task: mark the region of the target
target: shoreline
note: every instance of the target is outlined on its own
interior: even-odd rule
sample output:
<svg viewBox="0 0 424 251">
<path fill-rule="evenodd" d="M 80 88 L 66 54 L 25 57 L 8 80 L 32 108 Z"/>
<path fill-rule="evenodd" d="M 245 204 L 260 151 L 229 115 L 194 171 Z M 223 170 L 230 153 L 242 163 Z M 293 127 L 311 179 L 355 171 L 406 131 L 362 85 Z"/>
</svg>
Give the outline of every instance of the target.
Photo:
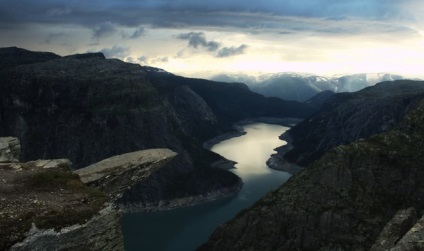
<svg viewBox="0 0 424 251">
<path fill-rule="evenodd" d="M 287 144 L 276 148 L 277 149 L 273 149 L 278 152 L 273 154 L 272 154 L 270 158 L 266 161 L 267 166 L 272 169 L 274 170 L 287 172 L 293 174 L 295 174 L 303 170 L 304 168 L 294 163 L 290 163 L 284 158 L 284 154 L 291 150 L 293 148 L 292 141 L 293 141 L 289 133 L 285 131 L 280 137 L 281 140 L 283 140 L 288 143 Z"/>
<path fill-rule="evenodd" d="M 289 118 L 291 117 L 285 118 L 265 117 L 258 117 L 256 118 L 251 118 L 245 119 L 236 123 L 237 126 L 243 126 L 254 123 L 261 123 L 274 124 L 289 127 L 291 127 L 297 124 L 302 121 L 304 120 L 300 118 Z"/>
<path fill-rule="evenodd" d="M 204 195 L 198 195 L 190 196 L 163 201 L 158 201 L 150 203 L 144 203 L 118 204 L 119 210 L 123 213 L 135 213 L 150 212 L 167 211 L 181 208 L 190 207 L 222 199 L 229 198 L 236 195 L 242 189 L 244 182 L 239 176 L 239 181 L 235 184 L 229 187 L 225 187 L 212 191 L 211 191 Z M 233 125 L 233 131 L 217 136 L 204 142 L 203 147 L 209 151 L 215 145 L 221 142 L 236 137 L 244 136 L 246 133 L 243 128 L 243 126 L 254 123 L 262 123 L 282 125 L 282 126 L 291 127 L 303 120 L 302 119 L 296 118 L 282 118 L 261 117 L 257 118 L 249 118 L 238 122 Z M 288 144 L 276 148 L 277 153 L 272 154 L 270 158 L 266 161 L 266 165 L 270 168 L 274 170 L 286 172 L 294 174 L 304 169 L 303 168 L 279 158 L 279 154 L 283 154 L 291 149 L 291 137 L 285 132 L 280 137 L 280 139 L 286 141 Z M 211 163 L 211 167 L 220 168 L 225 170 L 236 169 L 235 165 L 237 162 L 227 159 L 221 156 L 221 159 Z"/>
<path fill-rule="evenodd" d="M 125 205 L 121 204 L 117 205 L 121 213 L 143 213 L 164 211 L 168 211 L 182 208 L 186 208 L 203 204 L 221 199 L 229 198 L 235 196 L 242 188 L 244 183 L 240 177 L 238 182 L 232 186 L 223 188 L 213 191 L 208 192 L 206 195 L 200 195 L 190 196 L 164 201 L 159 201 L 152 203 L 133 203 Z"/>
<path fill-rule="evenodd" d="M 239 137 L 245 135 L 246 133 L 242 127 L 253 123 L 263 123 L 280 125 L 288 127 L 291 127 L 302 121 L 304 119 L 296 118 L 285 118 L 263 117 L 258 117 L 256 118 L 250 118 L 242 120 L 233 124 L 234 131 L 229 132 L 212 138 L 208 140 L 203 143 L 203 147 L 209 151 L 212 147 L 212 146 L 217 144 L 221 142 L 235 137 Z"/>
</svg>

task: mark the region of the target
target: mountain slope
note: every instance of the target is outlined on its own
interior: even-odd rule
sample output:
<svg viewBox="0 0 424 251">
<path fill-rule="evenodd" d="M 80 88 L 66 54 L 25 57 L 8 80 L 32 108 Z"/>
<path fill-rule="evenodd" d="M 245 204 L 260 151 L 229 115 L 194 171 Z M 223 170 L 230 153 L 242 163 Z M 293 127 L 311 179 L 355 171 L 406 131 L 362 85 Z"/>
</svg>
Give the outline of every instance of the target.
<svg viewBox="0 0 424 251">
<path fill-rule="evenodd" d="M 364 140 L 360 140 L 349 145 L 336 147 L 300 174 L 294 176 L 280 188 L 270 193 L 250 208 L 242 212 L 234 219 L 218 228 L 207 243 L 199 250 L 365 250 L 369 250 L 385 226 L 398 211 L 412 207 L 420 218 L 424 203 L 424 167 L 424 101 L 420 101 L 419 107 L 409 113 L 397 129 Z M 398 241 L 408 229 L 408 225 L 404 225 L 404 230 L 391 234 Z M 421 251 L 419 240 L 409 244 Z M 411 230 L 421 234 L 420 226 Z M 396 244 L 391 244 L 383 250 L 388 250 Z M 409 228 L 415 224 L 416 220 L 409 223 Z M 383 237 L 377 246 L 386 241 Z"/>
<path fill-rule="evenodd" d="M 85 54 L 54 59 L 48 61 L 5 68 L 0 73 L 0 136 L 16 136 L 20 139 L 22 147 L 21 157 L 24 161 L 36 159 L 55 158 L 69 158 L 77 169 L 112 156 L 143 149 L 156 148 L 169 148 L 178 153 L 177 157 L 162 170 L 145 181 L 146 184 L 160 176 L 161 181 L 155 183 L 156 187 L 148 196 L 149 203 L 197 194 L 224 187 L 231 188 L 239 187 L 240 179 L 231 173 L 209 167 L 210 163 L 221 157 L 202 148 L 202 141 L 191 136 L 191 129 L 181 122 L 181 116 L 168 98 L 157 91 L 151 84 L 145 71 L 138 65 L 130 64 L 117 60 L 106 60 L 102 54 Z M 194 127 L 208 126 L 212 135 L 226 129 L 214 126 L 214 120 L 206 120 L 198 113 L 211 113 L 206 104 L 198 105 L 200 101 L 191 95 L 192 99 L 184 99 L 186 105 L 196 110 L 191 113 Z M 128 194 L 138 194 L 136 185 Z M 174 183 L 184 183 L 185 186 L 174 187 Z M 130 201 L 137 201 L 140 197 L 132 197 Z M 193 101 L 197 106 L 191 106 Z"/>
<path fill-rule="evenodd" d="M 327 151 L 336 146 L 350 143 L 356 140 L 389 130 L 398 124 L 408 112 L 416 106 L 421 98 L 424 97 L 424 82 L 403 80 L 397 81 L 380 83 L 372 87 L 369 87 L 356 93 L 347 93 L 335 94 L 322 104 L 320 112 L 291 128 L 288 132 L 293 142 L 293 149 L 284 155 L 287 160 L 305 166 L 317 159 Z"/>
<path fill-rule="evenodd" d="M 215 168 L 210 168 L 210 164 L 222 157 L 202 148 L 202 144 L 206 140 L 230 130 L 233 121 L 254 116 L 299 116 L 304 117 L 314 111 L 306 105 L 265 98 L 261 95 L 250 92 L 245 86 L 178 77 L 162 70 L 143 67 L 113 59 L 107 59 L 100 53 L 90 53 L 61 57 L 46 53 L 32 52 L 15 48 L 3 48 L 0 52 L 10 56 L 0 59 L 0 64 L 4 66 L 11 57 L 15 62 L 0 70 L 0 136 L 15 136 L 20 139 L 22 148 L 21 160 L 56 158 L 69 158 L 73 163 L 75 168 L 80 168 L 112 156 L 134 151 L 152 148 L 168 148 L 179 153 L 171 163 L 124 195 L 122 203 L 131 203 L 135 201 L 141 205 L 158 206 L 160 201 L 169 201 L 176 198 L 198 196 L 222 189 L 227 187 L 227 192 L 236 192 L 240 187 L 241 180 L 231 173 Z M 286 108 L 287 104 L 292 104 L 291 110 Z"/>
<path fill-rule="evenodd" d="M 263 96 L 253 92 L 244 84 L 240 83 L 230 83 L 218 82 L 200 79 L 186 78 L 159 71 L 152 71 L 150 66 L 148 73 L 153 84 L 160 92 L 165 93 L 173 88 L 177 86 L 187 86 L 202 97 L 220 119 L 224 121 L 235 122 L 247 117 L 262 117 L 266 116 L 271 117 L 306 117 L 312 114 L 316 110 L 310 106 L 294 101 L 285 101 L 275 98 L 264 98 Z"/>
</svg>

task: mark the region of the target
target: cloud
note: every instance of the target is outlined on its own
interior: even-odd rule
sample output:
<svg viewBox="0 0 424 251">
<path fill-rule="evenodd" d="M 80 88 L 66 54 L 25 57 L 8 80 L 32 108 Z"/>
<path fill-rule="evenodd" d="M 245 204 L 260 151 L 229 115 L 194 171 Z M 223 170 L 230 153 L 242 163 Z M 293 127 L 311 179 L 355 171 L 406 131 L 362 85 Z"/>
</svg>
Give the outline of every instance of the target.
<svg viewBox="0 0 424 251">
<path fill-rule="evenodd" d="M 137 58 L 138 61 L 143 63 L 147 63 L 148 62 L 148 58 L 145 56 L 141 56 Z"/>
<path fill-rule="evenodd" d="M 237 55 L 242 54 L 243 54 L 245 50 L 247 47 L 248 46 L 244 44 L 237 47 L 231 46 L 233 47 L 227 47 L 221 48 L 218 52 L 216 56 L 220 58 L 223 58 Z"/>
<path fill-rule="evenodd" d="M 73 12 L 72 11 L 70 8 L 66 7 L 64 8 L 54 8 L 47 11 L 47 15 L 56 17 L 60 17 L 64 16 L 69 15 Z"/>
<path fill-rule="evenodd" d="M 167 57 L 158 57 L 154 59 L 149 62 L 153 64 L 158 63 L 164 63 L 169 62 L 169 58 Z"/>
<path fill-rule="evenodd" d="M 108 20 L 116 24 L 136 27 L 143 24 L 174 27 L 183 25 L 208 26 L 218 27 L 222 25 L 241 26 L 240 18 L 244 19 L 243 15 L 254 13 L 261 15 L 267 14 L 273 16 L 290 16 L 323 18 L 356 17 L 363 19 L 373 20 L 390 19 L 401 16 L 407 18 L 413 13 L 418 13 L 417 6 L 422 4 L 422 0 L 404 0 L 400 1 L 386 0 L 352 0 L 348 1 L 330 0 L 267 1 L 223 0 L 206 1 L 190 0 L 145 0 L 141 1 L 127 0 L 114 0 L 92 1 L 70 0 L 41 1 L 27 0 L 17 1 L 0 1 L 0 23 L 10 22 L 29 23 L 39 22 L 43 23 L 47 22 L 59 24 L 68 23 L 84 25 L 88 27 Z M 247 27 L 253 22 L 245 19 Z"/>
<path fill-rule="evenodd" d="M 123 47 L 115 45 L 111 48 L 105 48 L 99 51 L 102 52 L 105 56 L 107 58 L 117 58 L 122 59 L 129 55 L 130 53 L 130 51 L 128 47 Z"/>
<path fill-rule="evenodd" d="M 349 35 L 349 26 L 342 26 L 347 22 L 339 22 L 347 19 L 356 20 L 362 29 L 367 30 L 368 22 L 374 22 L 375 27 L 381 21 L 397 26 L 414 24 L 418 27 L 424 23 L 424 19 L 420 15 L 423 7 L 422 0 L 404 0 L 400 1 L 386 0 L 352 0 L 348 1 L 332 0 L 265 1 L 225 0 L 204 1 L 192 0 L 145 0 L 141 1 L 127 0 L 108 0 L 98 1 L 64 0 L 46 1 L 20 0 L 18 1 L 0 1 L 0 29 L 21 29 L 22 25 L 39 24 L 68 25 L 75 25 L 93 29 L 93 38 L 98 40 L 102 37 L 113 34 L 115 27 L 136 27 L 145 26 L 164 28 L 174 28 L 190 30 L 194 27 L 205 27 L 209 29 L 216 29 L 241 32 L 255 32 L 284 31 L 297 33 L 303 31 L 322 32 L 322 26 L 328 23 L 339 24 L 339 32 Z M 141 30 L 137 30 L 130 36 L 136 38 L 143 34 Z M 315 20 L 327 20 L 320 27 L 316 24 Z M 304 19 L 299 24 L 296 19 Z M 209 48 L 214 48 L 212 43 Z M 327 29 L 323 32 L 332 31 Z"/>
<path fill-rule="evenodd" d="M 60 38 L 65 36 L 66 34 L 63 32 L 59 32 L 57 33 L 50 33 L 44 42 L 47 44 L 50 44 L 51 42 L 56 40 Z"/>
<path fill-rule="evenodd" d="M 186 40 L 188 40 L 188 47 L 196 48 L 197 49 L 199 47 L 203 47 L 212 52 L 217 50 L 220 46 L 220 43 L 219 43 L 215 41 L 207 41 L 203 32 L 191 32 L 189 33 L 180 34 L 176 37 L 179 39 Z"/>
<path fill-rule="evenodd" d="M 204 33 L 202 32 L 191 32 L 187 33 L 184 33 L 177 36 L 178 39 L 187 40 L 188 42 L 188 46 L 196 49 L 200 48 L 204 48 L 208 51 L 213 53 L 215 57 L 219 58 L 223 58 L 241 54 L 243 54 L 248 45 L 243 44 L 237 47 L 233 46 L 229 47 L 222 47 L 221 43 L 214 41 L 208 41 Z M 181 50 L 176 57 L 181 57 L 185 53 Z"/>
<path fill-rule="evenodd" d="M 169 57 L 165 56 L 161 56 L 150 59 L 148 57 L 144 56 L 141 56 L 137 58 L 137 60 L 140 64 L 147 65 L 153 65 L 158 64 L 165 63 L 169 62 Z M 134 61 L 131 57 L 127 58 L 127 61 L 131 60 L 133 63 Z"/>
<path fill-rule="evenodd" d="M 130 38 L 135 39 L 140 37 L 145 34 L 145 29 L 143 27 L 139 27 L 141 28 L 136 29 L 132 35 L 131 34 Z"/>
<path fill-rule="evenodd" d="M 92 35 L 94 39 L 99 40 L 100 38 L 110 36 L 117 32 L 116 28 L 114 26 L 111 22 L 104 22 L 93 29 L 93 33 Z"/>
</svg>

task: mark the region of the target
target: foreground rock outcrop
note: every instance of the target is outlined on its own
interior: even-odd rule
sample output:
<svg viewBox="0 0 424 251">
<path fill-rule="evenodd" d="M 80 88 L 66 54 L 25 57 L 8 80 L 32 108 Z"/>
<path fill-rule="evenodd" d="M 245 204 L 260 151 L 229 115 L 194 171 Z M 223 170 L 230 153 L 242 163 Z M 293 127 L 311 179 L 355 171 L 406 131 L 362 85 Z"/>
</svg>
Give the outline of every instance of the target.
<svg viewBox="0 0 424 251">
<path fill-rule="evenodd" d="M 147 178 L 150 174 L 166 165 L 176 154 L 168 149 L 152 149 L 113 157 L 74 172 L 71 171 L 71 162 L 66 159 L 40 160 L 21 163 L 17 162 L 10 162 L 0 163 L 0 250 L 124 250 L 121 228 L 120 215 L 116 201 L 124 191 L 129 189 L 135 184 Z M 9 152 L 19 148 L 19 142 L 18 138 L 0 138 L 0 142 L 14 142 L 1 150 Z"/>
<path fill-rule="evenodd" d="M 12 250 L 66 250 L 97 250 L 101 251 L 106 250 L 124 250 L 122 234 L 120 227 L 120 215 L 113 204 L 108 204 L 89 220 L 87 222 L 73 225 L 56 230 L 54 228 L 48 229 L 38 229 L 34 223 L 31 228 L 28 233 L 27 231 L 26 237 L 23 241 L 15 244 L 9 249 Z"/>
<path fill-rule="evenodd" d="M 421 101 L 416 109 L 412 110 L 398 127 L 388 132 L 344 146 L 339 146 L 330 151 L 312 165 L 293 177 L 279 189 L 268 194 L 249 209 L 242 212 L 234 219 L 218 228 L 207 243 L 199 250 L 368 250 L 373 246 L 377 248 L 385 243 L 394 250 L 422 250 L 423 224 L 421 220 L 414 224 L 415 216 L 411 215 L 404 221 L 399 221 L 399 215 L 405 214 L 404 210 L 417 212 L 417 218 L 421 218 L 424 205 L 424 101 Z"/>
<path fill-rule="evenodd" d="M 106 193 L 111 197 L 117 199 L 121 198 L 124 192 L 160 168 L 166 165 L 170 160 L 176 156 L 176 153 L 168 149 L 149 149 L 120 155 L 109 158 L 93 164 L 87 167 L 74 171 L 74 173 L 78 175 L 83 183 L 101 190 Z"/>
</svg>

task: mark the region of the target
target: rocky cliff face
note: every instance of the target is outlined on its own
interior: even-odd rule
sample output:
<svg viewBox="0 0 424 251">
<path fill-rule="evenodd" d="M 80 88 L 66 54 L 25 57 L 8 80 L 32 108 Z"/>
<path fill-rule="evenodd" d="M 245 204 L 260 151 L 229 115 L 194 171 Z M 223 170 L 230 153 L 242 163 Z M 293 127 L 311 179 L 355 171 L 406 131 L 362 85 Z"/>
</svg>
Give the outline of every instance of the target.
<svg viewBox="0 0 424 251">
<path fill-rule="evenodd" d="M 115 156 L 74 172 L 70 170 L 71 163 L 68 159 L 40 160 L 21 163 L 12 158 L 12 162 L 4 162 L 0 164 L 0 250 L 124 250 L 119 210 L 117 208 L 116 200 L 121 197 L 124 191 L 162 167 L 174 157 L 175 153 L 167 149 L 152 149 Z M 0 143 L 12 142 L 9 147 L 1 148 L 6 152 L 13 152 L 20 144 L 16 137 L 0 138 Z"/>
<path fill-rule="evenodd" d="M 422 220 L 417 221 L 421 216 L 424 205 L 424 166 L 424 100 L 418 106 L 408 114 L 396 129 L 364 140 L 360 140 L 348 145 L 336 147 L 302 172 L 294 176 L 280 188 L 266 196 L 249 209 L 242 212 L 234 219 L 218 228 L 207 243 L 199 250 L 368 250 L 372 247 L 376 250 L 386 243 L 384 250 L 421 250 Z M 399 220 L 401 215 L 407 215 L 404 220 Z M 413 215 L 412 211 L 417 212 L 418 216 Z"/>
<path fill-rule="evenodd" d="M 320 112 L 291 128 L 288 133 L 292 139 L 293 145 L 293 149 L 284 154 L 284 158 L 291 162 L 295 162 L 303 166 L 306 166 L 323 155 L 327 151 L 339 145 L 347 144 L 360 139 L 389 130 L 398 124 L 411 109 L 415 108 L 422 97 L 424 97 L 424 82 L 401 80 L 403 81 L 384 82 L 355 93 L 348 93 L 336 94 L 328 99 L 321 107 Z M 284 152 L 283 148 L 278 152 Z M 281 154 L 276 158 L 282 158 Z"/>
<path fill-rule="evenodd" d="M 95 250 L 104 251 L 109 250 L 111 251 L 124 250 L 122 234 L 120 227 L 120 215 L 114 206 L 110 204 L 103 208 L 99 213 L 83 224 L 74 225 L 56 230 L 54 228 L 48 229 L 38 229 L 34 224 L 26 235 L 26 238 L 21 242 L 16 243 L 9 249 L 10 251 L 31 250 L 37 251 L 50 250 Z"/>
</svg>

